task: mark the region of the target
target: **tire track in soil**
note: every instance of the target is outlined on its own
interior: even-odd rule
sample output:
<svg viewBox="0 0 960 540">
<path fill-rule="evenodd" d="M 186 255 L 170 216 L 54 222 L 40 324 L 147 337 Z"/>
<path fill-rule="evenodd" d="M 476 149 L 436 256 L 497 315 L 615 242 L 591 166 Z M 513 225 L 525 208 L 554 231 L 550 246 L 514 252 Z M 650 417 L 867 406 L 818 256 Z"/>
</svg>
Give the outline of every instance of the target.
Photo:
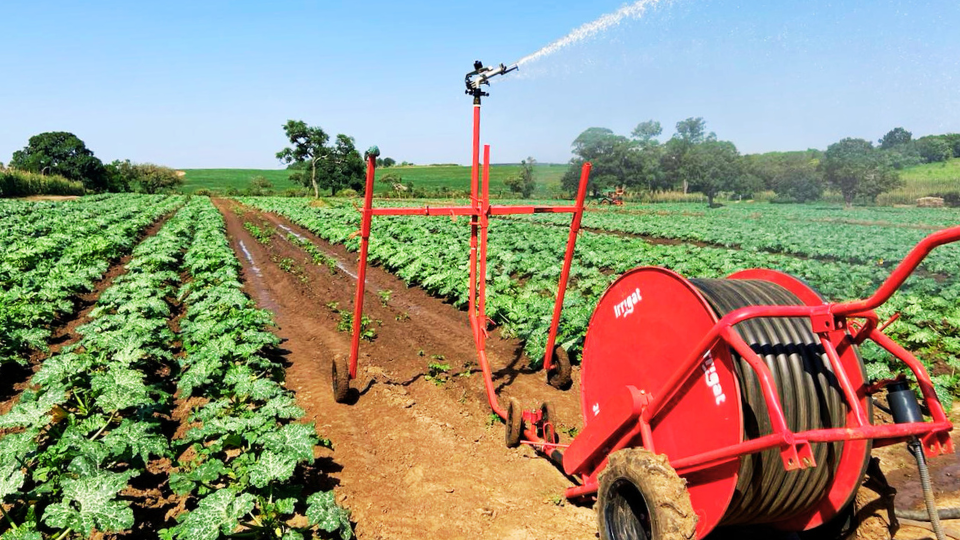
<svg viewBox="0 0 960 540">
<path fill-rule="evenodd" d="M 572 484 L 549 461 L 539 458 L 531 448 L 506 449 L 501 424 L 491 425 L 479 373 L 468 375 L 463 365 L 474 362 L 475 354 L 466 314 L 375 267 L 369 268 L 365 314 L 383 322 L 373 343 L 362 342 L 359 376 L 353 385 L 361 394 L 354 405 L 335 404 L 332 397 L 330 374 L 332 354 L 349 352 L 349 334 L 335 330 L 339 317 L 325 304 L 338 301 L 340 309 L 350 309 L 355 285 L 355 256 L 276 216 L 247 209 L 242 220 L 233 210 L 237 203 L 218 199 L 215 203 L 226 219 L 230 242 L 242 263 L 245 289 L 261 306 L 272 303 L 287 359 L 286 383 L 322 436 L 332 439 L 336 451 L 321 450 L 321 460 L 328 462 L 339 500 L 352 511 L 359 539 L 419 538 L 560 539 L 569 540 L 597 538 L 594 510 L 561 502 L 563 490 Z M 542 372 L 528 372 L 518 341 L 490 338 L 490 355 L 503 396 L 517 396 L 527 408 L 535 408 L 544 397 L 554 402 L 560 417 L 580 421 L 578 388 L 563 393 L 546 386 Z M 284 226 L 340 260 L 343 269 L 334 273 L 309 261 L 305 253 L 278 234 L 266 245 L 258 243 L 243 227 L 244 219 Z M 452 368 L 449 382 L 437 385 L 423 379 L 432 355 L 442 355 Z M 286 258 L 295 260 L 297 274 L 283 271 L 274 261 Z M 377 290 L 392 290 L 387 306 L 381 305 Z M 259 276 L 250 269 L 254 264 L 261 270 Z M 411 318 L 395 320 L 403 312 Z"/>
<path fill-rule="evenodd" d="M 127 272 L 126 266 L 132 258 L 132 253 L 140 243 L 157 233 L 171 216 L 176 213 L 177 209 L 161 217 L 141 232 L 136 245 L 126 254 L 111 264 L 108 269 L 94 285 L 91 291 L 78 295 L 75 301 L 75 309 L 72 315 L 66 315 L 52 322 L 53 329 L 47 341 L 48 351 L 34 351 L 28 356 L 27 364 L 22 366 L 13 361 L 0 365 L 0 414 L 6 414 L 17 403 L 22 392 L 30 386 L 29 380 L 40 367 L 45 359 L 54 355 L 64 348 L 77 342 L 81 336 L 75 331 L 89 321 L 89 314 L 96 306 L 97 300 L 104 291 L 111 286 L 116 279 Z"/>
</svg>

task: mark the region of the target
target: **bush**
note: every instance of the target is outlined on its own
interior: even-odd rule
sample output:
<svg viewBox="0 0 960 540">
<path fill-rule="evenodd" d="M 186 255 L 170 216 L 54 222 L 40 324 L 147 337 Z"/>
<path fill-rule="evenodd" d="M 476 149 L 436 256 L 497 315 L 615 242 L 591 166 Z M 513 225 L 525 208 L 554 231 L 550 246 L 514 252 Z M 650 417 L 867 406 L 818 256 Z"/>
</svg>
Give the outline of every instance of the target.
<svg viewBox="0 0 960 540">
<path fill-rule="evenodd" d="M 56 175 L 42 175 L 23 171 L 8 169 L 10 170 L 0 170 L 0 197 L 20 197 L 36 195 L 83 195 L 85 191 L 82 182 L 70 180 L 64 177 Z"/>
<path fill-rule="evenodd" d="M 925 163 L 943 162 L 950 158 L 953 154 L 953 150 L 949 144 L 940 137 L 934 136 L 929 136 L 916 140 L 916 146 L 920 156 Z"/>
<path fill-rule="evenodd" d="M 356 197 L 358 196 L 358 192 L 353 189 L 348 188 L 340 190 L 337 194 L 337 196 L 342 197 Z"/>
</svg>

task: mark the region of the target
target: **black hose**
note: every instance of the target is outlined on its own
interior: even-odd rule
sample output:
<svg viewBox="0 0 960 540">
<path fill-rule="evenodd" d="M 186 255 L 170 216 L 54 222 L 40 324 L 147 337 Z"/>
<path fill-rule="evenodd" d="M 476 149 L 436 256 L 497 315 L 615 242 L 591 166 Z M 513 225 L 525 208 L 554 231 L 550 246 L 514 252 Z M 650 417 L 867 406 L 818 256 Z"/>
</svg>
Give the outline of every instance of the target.
<svg viewBox="0 0 960 540">
<path fill-rule="evenodd" d="M 838 383 L 818 337 L 812 330 L 808 318 L 761 318 L 740 323 L 735 329 L 765 363 L 773 376 L 788 426 L 792 431 L 844 427 L 847 409 Z M 821 501 L 833 479 L 843 447 L 843 442 L 811 444 L 817 467 L 789 472 L 785 471 L 779 451 L 775 449 L 742 457 L 736 491 L 721 524 L 768 523 L 788 520 L 810 511 Z M 693 279 L 692 283 L 698 288 L 720 317 L 739 308 L 754 305 L 803 305 L 797 297 L 779 285 L 761 280 L 719 280 Z M 731 350 L 742 393 L 745 439 L 753 439 L 772 433 L 768 413 L 755 371 L 738 355 Z M 860 471 L 866 471 L 866 459 Z"/>
<path fill-rule="evenodd" d="M 939 519 L 939 511 L 936 506 L 928 469 L 922 445 L 917 438 L 913 438 L 907 444 L 908 449 L 915 458 L 917 462 L 921 485 L 928 517 L 927 518 L 938 540 L 947 540 L 942 528 Z"/>
</svg>

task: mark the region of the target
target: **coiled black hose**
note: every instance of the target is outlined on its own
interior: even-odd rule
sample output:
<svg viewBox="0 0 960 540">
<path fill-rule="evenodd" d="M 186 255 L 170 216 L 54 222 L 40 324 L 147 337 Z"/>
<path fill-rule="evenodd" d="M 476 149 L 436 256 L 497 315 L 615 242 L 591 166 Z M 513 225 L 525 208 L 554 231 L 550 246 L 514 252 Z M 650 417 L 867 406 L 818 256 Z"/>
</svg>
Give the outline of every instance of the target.
<svg viewBox="0 0 960 540">
<path fill-rule="evenodd" d="M 774 379 L 788 426 L 792 431 L 844 427 L 847 410 L 839 385 L 821 344 L 806 318 L 762 318 L 747 321 L 735 326 L 740 335 L 768 366 Z M 811 444 L 817 467 L 786 472 L 778 449 L 742 457 L 735 494 L 721 525 L 776 522 L 791 519 L 811 510 L 823 498 L 836 471 L 843 447 L 843 442 Z M 803 305 L 797 297 L 779 285 L 761 280 L 728 280 L 692 279 L 692 283 L 698 288 L 720 317 L 741 307 L 760 305 Z M 765 402 L 754 370 L 736 353 L 732 352 L 742 392 L 745 438 L 753 439 L 772 433 Z M 860 471 L 866 471 L 866 458 Z"/>
</svg>

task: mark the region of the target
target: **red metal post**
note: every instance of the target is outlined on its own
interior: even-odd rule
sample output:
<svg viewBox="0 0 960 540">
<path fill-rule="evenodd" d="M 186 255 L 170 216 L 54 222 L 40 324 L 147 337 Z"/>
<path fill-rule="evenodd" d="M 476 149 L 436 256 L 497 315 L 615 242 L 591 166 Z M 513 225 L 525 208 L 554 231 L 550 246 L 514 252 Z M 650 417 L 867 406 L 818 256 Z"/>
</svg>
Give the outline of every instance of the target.
<svg viewBox="0 0 960 540">
<path fill-rule="evenodd" d="M 565 293 L 573 258 L 576 240 L 581 224 L 584 203 L 591 166 L 591 162 L 585 162 L 582 168 L 578 192 L 571 223 L 563 266 L 558 284 L 558 289 L 551 326 L 549 332 L 543 365 L 545 370 L 552 369 L 552 356 Z"/>
<path fill-rule="evenodd" d="M 479 313 L 478 317 L 481 328 L 481 338 L 484 345 L 487 327 L 487 319 L 485 313 L 485 295 L 487 251 L 489 217 L 488 213 L 490 204 L 489 193 L 490 153 L 490 145 L 484 145 L 484 157 L 482 175 L 480 211 L 480 243 L 478 289 L 479 305 Z"/>
<path fill-rule="evenodd" d="M 474 102 L 473 129 L 471 175 L 471 197 L 470 204 L 475 210 L 478 206 L 478 192 L 480 148 L 480 102 L 478 96 Z M 471 317 L 476 315 L 477 254 L 478 232 L 478 217 L 475 211 L 471 216 L 470 260 L 469 267 L 469 296 L 468 307 Z"/>
<path fill-rule="evenodd" d="M 354 307 L 351 350 L 349 368 L 349 376 L 351 380 L 356 378 L 362 315 L 363 300 L 365 285 L 365 275 L 372 215 L 372 202 L 376 161 L 376 156 L 368 154 L 364 200 L 364 204 L 361 213 L 361 240 L 359 264 L 357 274 L 357 284 Z"/>
</svg>

